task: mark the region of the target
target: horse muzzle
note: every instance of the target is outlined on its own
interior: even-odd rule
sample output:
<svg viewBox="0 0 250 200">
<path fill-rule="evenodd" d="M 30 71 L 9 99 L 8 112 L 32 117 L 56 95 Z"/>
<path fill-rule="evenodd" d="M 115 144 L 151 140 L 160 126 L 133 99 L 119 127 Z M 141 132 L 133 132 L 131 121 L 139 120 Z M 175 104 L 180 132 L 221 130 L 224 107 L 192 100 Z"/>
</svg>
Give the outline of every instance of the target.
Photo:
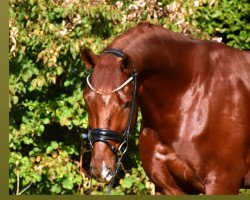
<svg viewBox="0 0 250 200">
<path fill-rule="evenodd" d="M 114 172 L 111 168 L 106 166 L 104 161 L 101 167 L 102 168 L 96 169 L 98 168 L 92 168 L 92 175 L 94 179 L 101 183 L 109 183 L 113 177 L 114 176 Z"/>
</svg>

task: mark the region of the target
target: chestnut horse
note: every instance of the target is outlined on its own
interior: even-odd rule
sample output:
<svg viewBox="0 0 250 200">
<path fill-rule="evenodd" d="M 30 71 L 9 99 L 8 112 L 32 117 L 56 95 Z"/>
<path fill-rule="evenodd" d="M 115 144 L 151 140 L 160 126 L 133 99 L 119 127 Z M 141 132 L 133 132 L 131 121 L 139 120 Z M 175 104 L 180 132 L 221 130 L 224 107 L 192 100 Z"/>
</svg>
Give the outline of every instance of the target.
<svg viewBox="0 0 250 200">
<path fill-rule="evenodd" d="M 89 116 L 89 137 L 92 147 L 91 167 L 93 176 L 100 181 L 110 182 L 118 170 L 122 157 L 126 150 L 128 134 L 136 122 L 138 106 L 142 114 L 142 122 L 139 140 L 139 154 L 145 171 L 150 180 L 155 184 L 155 194 L 238 194 L 240 188 L 250 188 L 250 52 L 238 50 L 217 42 L 196 40 L 149 23 L 141 23 L 119 36 L 99 55 L 85 49 L 81 52 L 82 59 L 86 66 L 93 69 L 92 74 L 88 77 L 84 95 Z"/>
</svg>

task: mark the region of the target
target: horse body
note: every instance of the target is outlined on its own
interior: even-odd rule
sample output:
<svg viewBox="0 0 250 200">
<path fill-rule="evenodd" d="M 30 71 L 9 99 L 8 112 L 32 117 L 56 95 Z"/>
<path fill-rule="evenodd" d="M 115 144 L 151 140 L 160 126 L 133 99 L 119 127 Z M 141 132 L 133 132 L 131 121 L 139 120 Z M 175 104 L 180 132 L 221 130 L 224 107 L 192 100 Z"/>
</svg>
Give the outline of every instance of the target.
<svg viewBox="0 0 250 200">
<path fill-rule="evenodd" d="M 138 74 L 138 102 L 142 115 L 142 123 L 139 141 L 139 151 L 143 166 L 149 178 L 156 185 L 156 194 L 197 194 L 201 193 L 210 194 L 237 194 L 241 185 L 250 188 L 250 60 L 250 53 L 234 49 L 218 43 L 191 39 L 167 30 L 161 27 L 149 24 L 141 24 L 115 39 L 108 48 L 115 48 L 123 50 L 132 61 Z"/>
<path fill-rule="evenodd" d="M 185 192 L 193 192 L 220 193 L 237 192 L 246 172 L 249 168 L 249 159 L 250 155 L 248 151 L 250 134 L 249 126 L 250 106 L 249 84 L 250 78 L 242 77 L 247 70 L 243 66 L 239 66 L 241 72 L 236 73 L 230 69 L 232 66 L 219 65 L 221 61 L 209 60 L 204 63 L 196 63 L 200 65 L 192 69 L 204 66 L 210 68 L 205 71 L 190 73 L 191 77 L 182 84 L 182 79 L 173 79 L 170 85 L 169 80 L 161 82 L 157 81 L 162 77 L 166 77 L 162 71 L 159 75 L 147 80 L 148 84 L 140 88 L 142 92 L 140 96 L 143 125 L 142 134 L 145 128 L 145 133 L 141 135 L 140 153 L 145 166 L 149 164 L 148 175 L 152 175 L 152 162 L 142 158 L 149 145 L 156 147 L 160 140 L 162 153 L 153 148 L 154 153 L 151 158 L 162 160 L 162 172 L 158 168 L 155 173 L 162 173 L 154 176 L 157 177 L 170 176 L 165 173 L 167 167 L 174 180 L 170 185 L 166 180 L 167 186 L 172 185 L 171 191 L 166 190 L 166 193 L 173 191 L 177 193 L 181 190 Z M 186 191 L 180 187 L 184 182 L 191 183 L 195 186 L 199 185 L 198 192 L 196 187 L 190 191 L 190 185 Z M 148 139 L 150 134 L 155 134 L 158 138 L 158 142 L 153 143 Z M 191 56 L 188 50 L 184 58 L 188 64 Z M 190 173 L 189 181 L 185 172 Z M 221 67 L 228 67 L 229 69 L 222 70 Z M 172 155 L 167 158 L 161 155 Z M 178 59 L 178 55 L 171 57 Z M 160 85 L 154 85 L 149 83 L 156 83 Z M 180 167 L 181 172 L 176 173 Z M 183 84 L 181 91 L 179 86 Z"/>
</svg>

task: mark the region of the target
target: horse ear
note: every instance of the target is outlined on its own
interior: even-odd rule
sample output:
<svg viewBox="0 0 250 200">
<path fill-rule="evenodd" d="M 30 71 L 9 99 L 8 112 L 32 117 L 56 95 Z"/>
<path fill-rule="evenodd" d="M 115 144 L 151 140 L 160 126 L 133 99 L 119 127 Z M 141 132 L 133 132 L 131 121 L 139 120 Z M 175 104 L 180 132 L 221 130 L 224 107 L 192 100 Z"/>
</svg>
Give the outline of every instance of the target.
<svg viewBox="0 0 250 200">
<path fill-rule="evenodd" d="M 82 49 L 80 53 L 81 57 L 81 58 L 83 62 L 87 68 L 94 68 L 94 67 L 97 63 L 99 59 L 99 56 L 95 54 L 90 50 L 86 48 L 85 48 L 83 49 Z"/>
<path fill-rule="evenodd" d="M 122 66 L 125 70 L 126 69 L 131 65 L 132 61 L 130 57 L 130 55 L 129 57 L 126 53 L 124 56 L 124 58 L 123 56 L 121 63 L 122 61 Z"/>
</svg>

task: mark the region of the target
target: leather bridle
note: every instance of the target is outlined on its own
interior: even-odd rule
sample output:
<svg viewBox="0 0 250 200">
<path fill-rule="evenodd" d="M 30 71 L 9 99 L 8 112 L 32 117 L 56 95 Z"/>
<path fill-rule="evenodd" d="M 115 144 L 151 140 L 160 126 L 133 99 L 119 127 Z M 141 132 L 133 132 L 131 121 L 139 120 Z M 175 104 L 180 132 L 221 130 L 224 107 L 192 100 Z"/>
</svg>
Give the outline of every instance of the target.
<svg viewBox="0 0 250 200">
<path fill-rule="evenodd" d="M 130 105 L 130 111 L 128 120 L 127 125 L 124 131 L 120 132 L 102 128 L 88 129 L 88 138 L 90 142 L 91 147 L 93 148 L 94 143 L 97 142 L 102 142 L 106 144 L 110 149 L 112 151 L 116 158 L 116 165 L 114 173 L 111 180 L 107 191 L 106 194 L 109 194 L 114 183 L 115 178 L 117 174 L 122 163 L 121 162 L 123 156 L 127 150 L 128 144 L 129 135 L 132 127 L 131 127 L 134 114 L 135 110 L 136 99 L 137 93 L 137 74 L 134 67 L 130 78 L 119 87 L 111 92 L 112 93 L 116 92 L 123 88 L 128 83 L 133 80 L 133 92 L 132 101 Z M 112 54 L 118 57 L 124 58 L 124 52 L 120 50 L 112 48 L 106 50 L 102 53 L 107 54 Z M 89 79 L 89 75 L 87 78 L 87 82 L 90 88 L 97 93 L 101 95 L 105 95 L 104 94 L 95 90 L 93 86 L 90 84 Z M 118 148 L 112 145 L 109 141 L 115 141 L 119 143 L 120 144 Z"/>
</svg>

